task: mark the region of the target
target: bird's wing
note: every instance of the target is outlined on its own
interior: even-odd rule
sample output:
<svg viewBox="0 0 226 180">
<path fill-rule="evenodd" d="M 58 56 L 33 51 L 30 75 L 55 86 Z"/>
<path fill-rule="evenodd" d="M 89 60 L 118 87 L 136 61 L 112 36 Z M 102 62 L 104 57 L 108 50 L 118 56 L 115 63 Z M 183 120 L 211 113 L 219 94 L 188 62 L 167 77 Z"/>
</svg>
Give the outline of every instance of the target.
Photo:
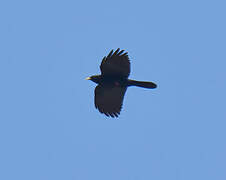
<svg viewBox="0 0 226 180">
<path fill-rule="evenodd" d="M 128 77 L 130 73 L 130 63 L 129 58 L 126 51 L 126 53 L 122 53 L 125 51 L 123 50 L 121 50 L 121 52 L 119 48 L 114 52 L 113 53 L 113 49 L 108 55 L 109 56 L 105 56 L 102 61 L 100 66 L 101 72 L 102 75 L 106 75 L 121 76 L 127 78 L 129 78 Z"/>
<path fill-rule="evenodd" d="M 127 87 L 123 87 L 106 85 L 97 85 L 95 89 L 95 107 L 102 113 L 103 113 L 108 116 L 114 117 L 118 117 L 122 108 L 123 100 Z"/>
</svg>

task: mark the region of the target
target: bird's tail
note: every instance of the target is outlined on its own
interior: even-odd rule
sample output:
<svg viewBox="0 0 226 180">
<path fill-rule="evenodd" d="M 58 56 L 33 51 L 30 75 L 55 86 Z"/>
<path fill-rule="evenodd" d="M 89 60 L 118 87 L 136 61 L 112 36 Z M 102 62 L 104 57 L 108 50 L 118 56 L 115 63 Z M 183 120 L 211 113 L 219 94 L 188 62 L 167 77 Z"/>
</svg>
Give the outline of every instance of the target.
<svg viewBox="0 0 226 180">
<path fill-rule="evenodd" d="M 156 84 L 152 82 L 138 81 L 132 80 L 128 80 L 128 86 L 136 86 L 146 88 L 153 89 L 157 87 L 157 85 Z"/>
</svg>

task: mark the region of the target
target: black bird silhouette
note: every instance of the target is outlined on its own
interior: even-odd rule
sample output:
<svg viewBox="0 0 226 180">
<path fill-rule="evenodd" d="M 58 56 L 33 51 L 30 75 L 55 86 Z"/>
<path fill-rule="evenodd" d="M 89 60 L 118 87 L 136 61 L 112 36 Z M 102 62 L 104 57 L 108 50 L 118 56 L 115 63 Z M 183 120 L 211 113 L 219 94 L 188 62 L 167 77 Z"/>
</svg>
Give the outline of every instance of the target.
<svg viewBox="0 0 226 180">
<path fill-rule="evenodd" d="M 100 65 L 101 75 L 94 75 L 85 79 L 90 80 L 98 84 L 95 89 L 95 106 L 99 111 L 107 116 L 118 117 L 122 108 L 123 100 L 127 87 L 132 86 L 136 86 L 140 87 L 153 89 L 157 87 L 156 83 L 151 82 L 137 81 L 128 79 L 130 72 L 130 61 L 127 52 L 124 53 L 124 50 L 120 50 L 119 48 L 114 52 L 112 49 L 107 56 L 104 57 Z"/>
</svg>

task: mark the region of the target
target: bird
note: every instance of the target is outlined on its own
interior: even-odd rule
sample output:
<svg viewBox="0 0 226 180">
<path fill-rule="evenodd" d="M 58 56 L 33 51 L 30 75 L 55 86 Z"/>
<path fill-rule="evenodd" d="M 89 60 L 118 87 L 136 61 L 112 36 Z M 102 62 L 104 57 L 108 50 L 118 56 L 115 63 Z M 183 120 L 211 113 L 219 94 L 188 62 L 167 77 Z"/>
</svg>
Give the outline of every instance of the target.
<svg viewBox="0 0 226 180">
<path fill-rule="evenodd" d="M 95 89 L 94 96 L 94 102 L 95 106 L 99 111 L 101 113 L 105 114 L 106 116 L 114 118 L 119 116 L 122 108 L 124 95 L 128 87 L 133 86 L 141 87 L 146 88 L 153 89 L 157 87 L 156 83 L 151 82 L 139 81 L 133 80 L 128 78 L 130 74 L 130 60 L 128 54 L 129 53 L 124 51 L 126 50 L 120 50 L 120 47 L 116 50 L 111 50 L 109 54 L 103 58 L 100 67 L 101 75 L 94 75 L 85 79 L 90 80 L 96 83 L 97 85 Z"/>
</svg>

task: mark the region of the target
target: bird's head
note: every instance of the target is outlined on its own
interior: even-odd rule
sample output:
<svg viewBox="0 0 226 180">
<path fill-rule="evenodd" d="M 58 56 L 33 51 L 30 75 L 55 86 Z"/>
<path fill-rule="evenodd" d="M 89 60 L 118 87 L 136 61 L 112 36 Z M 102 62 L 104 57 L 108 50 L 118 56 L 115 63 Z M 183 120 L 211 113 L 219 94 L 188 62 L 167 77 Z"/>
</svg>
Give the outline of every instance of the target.
<svg viewBox="0 0 226 180">
<path fill-rule="evenodd" d="M 99 83 L 101 79 L 100 75 L 96 75 L 88 77 L 87 76 L 86 80 L 90 80 L 98 84 Z"/>
</svg>

